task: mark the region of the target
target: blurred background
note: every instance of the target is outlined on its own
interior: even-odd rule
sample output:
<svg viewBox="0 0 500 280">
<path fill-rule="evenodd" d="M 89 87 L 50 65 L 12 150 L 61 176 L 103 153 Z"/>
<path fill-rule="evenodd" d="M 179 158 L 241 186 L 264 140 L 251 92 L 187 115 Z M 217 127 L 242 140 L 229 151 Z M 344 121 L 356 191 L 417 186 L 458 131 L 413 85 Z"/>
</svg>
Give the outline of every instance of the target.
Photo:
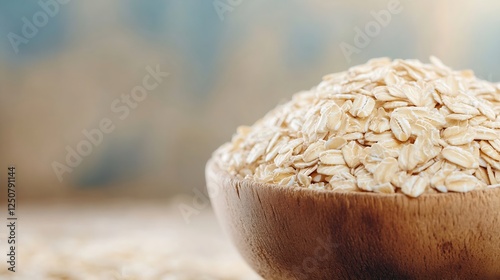
<svg viewBox="0 0 500 280">
<path fill-rule="evenodd" d="M 2 165 L 16 164 L 22 175 L 23 187 L 19 189 L 23 196 L 63 196 L 79 190 L 92 191 L 107 190 L 111 193 L 157 197 L 187 192 L 204 185 L 203 168 L 215 148 L 229 139 L 239 124 L 251 124 L 278 103 L 287 99 L 295 92 L 315 86 L 324 74 L 340 71 L 374 57 L 417 58 L 427 62 L 429 55 L 435 55 L 454 68 L 471 68 L 482 78 L 497 81 L 500 75 L 498 16 L 500 5 L 497 1 L 466 2 L 454 6 L 452 1 L 401 1 L 402 12 L 392 15 L 391 21 L 358 53 L 353 53 L 349 63 L 340 47 L 343 42 L 355 47 L 356 27 L 362 29 L 374 19 L 371 13 L 386 9 L 389 1 L 310 1 L 306 4 L 299 1 L 202 1 L 136 0 L 80 1 L 74 0 L 58 6 L 59 11 L 29 39 L 12 40 L 8 35 L 13 33 L 23 38 L 24 17 L 33 23 L 33 15 L 45 9 L 36 1 L 4 1 L 0 2 L 0 104 L 0 150 Z M 64 172 L 60 183 L 53 169 L 53 162 L 66 163 L 67 146 L 76 151 L 77 144 L 86 139 L 81 130 L 97 129 L 102 118 L 110 118 L 116 127 L 70 172 Z M 130 93 L 148 73 L 145 68 L 158 66 L 169 75 L 136 106 L 124 120 L 110 108 L 114 100 Z"/>
<path fill-rule="evenodd" d="M 178 206 L 192 201 L 193 189 L 204 190 L 204 165 L 216 148 L 229 139 L 239 124 L 251 124 L 280 102 L 284 102 L 295 92 L 315 86 L 324 74 L 343 70 L 374 57 L 415 58 L 425 61 L 433 54 L 455 69 L 471 68 L 481 79 L 500 81 L 500 42 L 499 19 L 500 2 L 489 0 L 479 2 L 442 0 L 414 1 L 401 0 L 353 1 L 270 1 L 226 0 L 204 1 L 136 0 L 80 1 L 76 0 L 0 1 L 0 167 L 6 171 L 0 177 L 5 179 L 8 165 L 17 167 L 18 199 L 33 222 L 25 226 L 26 241 L 43 242 L 45 235 L 37 215 L 54 215 L 53 225 L 68 229 L 60 219 L 70 201 L 86 199 L 74 213 L 80 213 L 101 199 L 110 198 L 121 207 L 150 199 L 163 201 L 180 229 L 188 224 Z M 190 224 L 191 231 L 217 226 L 212 214 L 208 214 L 194 226 Z M 75 245 L 57 243 L 46 249 L 58 256 Z M 389 9 L 390 4 L 398 7 L 385 22 L 376 16 L 380 11 Z M 175 229 L 170 222 L 162 222 L 157 227 Z M 229 245 L 223 245 L 228 255 L 237 257 Z M 240 259 L 244 273 L 252 274 Z M 95 136 L 93 144 L 83 131 Z M 213 279 L 233 279 L 230 274 Z M 213 238 L 222 238 L 214 228 Z M 210 213 L 209 206 L 198 211 Z M 96 225 L 90 217 L 87 226 Z M 120 217 L 100 213 L 102 217 Z M 365 31 L 371 23 L 374 29 Z M 361 45 L 359 36 L 366 38 Z M 226 257 L 219 263 L 224 267 Z M 101 207 L 114 204 L 106 202 Z"/>
</svg>

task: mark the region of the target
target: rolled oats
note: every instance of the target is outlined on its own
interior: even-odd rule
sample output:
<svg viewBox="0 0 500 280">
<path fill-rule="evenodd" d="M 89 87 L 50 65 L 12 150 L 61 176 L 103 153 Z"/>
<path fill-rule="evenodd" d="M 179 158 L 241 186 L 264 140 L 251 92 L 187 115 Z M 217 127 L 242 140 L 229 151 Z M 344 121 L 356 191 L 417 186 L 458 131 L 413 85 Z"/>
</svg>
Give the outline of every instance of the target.
<svg viewBox="0 0 500 280">
<path fill-rule="evenodd" d="M 500 85 L 477 79 L 471 71 L 455 71 L 446 66 L 438 58 L 430 57 L 431 64 L 425 64 L 415 60 L 392 60 L 385 58 L 371 60 L 366 64 L 353 67 L 346 71 L 325 76 L 320 84 L 311 90 L 298 93 L 289 102 L 277 107 L 252 126 L 240 126 L 230 142 L 222 146 L 214 153 L 220 166 L 235 176 L 284 186 L 354 192 L 365 191 L 387 194 L 403 193 L 411 197 L 417 197 L 424 193 L 468 192 L 473 190 L 500 187 Z"/>
</svg>

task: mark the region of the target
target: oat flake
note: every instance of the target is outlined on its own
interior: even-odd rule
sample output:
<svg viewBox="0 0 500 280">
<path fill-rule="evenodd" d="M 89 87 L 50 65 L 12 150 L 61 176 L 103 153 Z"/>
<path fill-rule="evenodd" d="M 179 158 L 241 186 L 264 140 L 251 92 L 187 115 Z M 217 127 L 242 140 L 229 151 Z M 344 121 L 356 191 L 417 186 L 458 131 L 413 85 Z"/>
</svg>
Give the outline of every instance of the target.
<svg viewBox="0 0 500 280">
<path fill-rule="evenodd" d="M 344 72 L 326 75 L 321 83 L 313 89 L 295 94 L 291 101 L 277 107 L 252 126 L 241 126 L 230 142 L 220 147 L 214 154 L 221 168 L 241 179 L 245 178 L 264 183 L 280 184 L 286 187 L 298 187 L 346 192 L 375 192 L 384 194 L 401 193 L 413 197 L 426 193 L 464 192 L 499 187 L 500 171 L 500 85 L 481 80 L 475 77 L 471 71 L 453 71 L 436 58 L 431 56 L 431 64 L 425 64 L 415 60 L 391 60 L 386 58 L 369 60 L 366 64 L 353 67 Z"/>
</svg>

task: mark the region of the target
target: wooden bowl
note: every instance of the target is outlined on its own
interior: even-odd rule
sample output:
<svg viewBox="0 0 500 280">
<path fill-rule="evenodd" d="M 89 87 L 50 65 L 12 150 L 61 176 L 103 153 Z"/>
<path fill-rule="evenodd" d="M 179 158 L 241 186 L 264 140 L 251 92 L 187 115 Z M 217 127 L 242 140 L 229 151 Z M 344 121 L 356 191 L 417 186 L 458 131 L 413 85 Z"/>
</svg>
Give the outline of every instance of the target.
<svg viewBox="0 0 500 280">
<path fill-rule="evenodd" d="M 220 222 L 246 261 L 265 279 L 500 279 L 500 188 L 466 193 L 425 194 L 415 199 L 401 194 L 343 193 L 256 183 L 250 180 L 239 180 L 220 170 L 212 159 L 206 166 L 206 177 L 213 207 Z"/>
</svg>

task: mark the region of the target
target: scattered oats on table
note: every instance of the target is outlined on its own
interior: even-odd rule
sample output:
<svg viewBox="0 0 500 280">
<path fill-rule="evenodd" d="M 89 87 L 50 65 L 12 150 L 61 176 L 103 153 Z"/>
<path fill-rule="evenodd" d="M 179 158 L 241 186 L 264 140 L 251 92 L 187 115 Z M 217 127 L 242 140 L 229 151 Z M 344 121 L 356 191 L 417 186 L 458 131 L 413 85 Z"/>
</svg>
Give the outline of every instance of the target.
<svg viewBox="0 0 500 280">
<path fill-rule="evenodd" d="M 391 60 L 387 58 L 374 59 L 363 65 L 353 67 L 346 71 L 325 76 L 319 85 L 310 90 L 295 94 L 291 101 L 275 108 L 252 126 L 240 126 L 230 142 L 225 144 L 214 153 L 221 168 L 240 178 L 292 187 L 300 187 L 338 191 L 363 191 L 383 193 L 403 193 L 414 198 L 426 193 L 467 192 L 473 190 L 500 187 L 500 85 L 477 79 L 471 70 L 455 71 L 446 66 L 438 58 L 430 57 L 431 64 L 425 64 L 417 60 Z"/>
</svg>

